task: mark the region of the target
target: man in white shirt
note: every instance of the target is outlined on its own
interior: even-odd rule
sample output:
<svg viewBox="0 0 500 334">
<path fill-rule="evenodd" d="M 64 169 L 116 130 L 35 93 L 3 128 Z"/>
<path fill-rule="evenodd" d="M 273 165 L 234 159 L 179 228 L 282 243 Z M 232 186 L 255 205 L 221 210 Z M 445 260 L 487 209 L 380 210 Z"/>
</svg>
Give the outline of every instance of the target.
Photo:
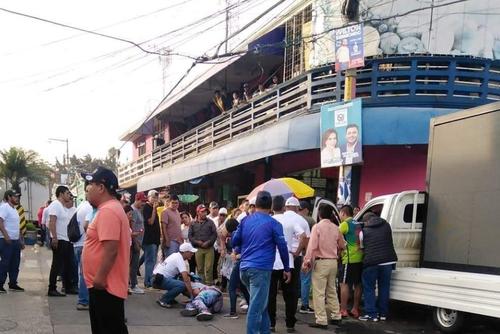
<svg viewBox="0 0 500 334">
<path fill-rule="evenodd" d="M 79 275 L 78 276 L 78 291 L 77 310 L 89 310 L 89 298 L 88 289 L 87 289 L 81 268 L 81 256 L 86 236 L 86 229 L 89 223 L 87 216 L 93 212 L 93 208 L 91 204 L 86 200 L 80 204 L 76 210 L 77 214 L 77 219 L 80 229 L 81 237 L 78 241 L 73 244 L 75 257 Z"/>
<path fill-rule="evenodd" d="M 273 204 L 272 208 L 274 213 L 273 218 L 282 224 L 284 236 L 287 244 L 289 255 L 289 265 L 292 273 L 290 282 L 286 284 L 285 279 L 283 274 L 284 266 L 277 251 L 272 273 L 269 293 L 268 310 L 271 329 L 275 329 L 276 323 L 276 301 L 279 281 L 282 288 L 285 305 L 286 322 L 287 332 L 294 332 L 294 326 L 296 322 L 295 313 L 296 313 L 298 298 L 298 289 L 299 273 L 300 267 L 294 269 L 294 258 L 292 254 L 292 248 L 293 240 L 297 239 L 301 240 L 305 236 L 305 232 L 296 219 L 290 219 L 290 216 L 285 216 L 284 211 L 285 201 L 282 196 L 275 196 L 273 200 Z"/>
<path fill-rule="evenodd" d="M 185 261 L 189 261 L 197 250 L 189 243 L 183 243 L 179 248 L 179 252 L 174 253 L 169 256 L 161 263 L 156 266 L 153 271 L 153 287 L 158 289 L 167 290 L 157 302 L 162 307 L 167 308 L 171 308 L 177 296 L 185 291 L 192 299 L 193 295 L 193 291 L 190 278 Z M 182 277 L 182 281 L 175 278 L 180 274 Z"/>
<path fill-rule="evenodd" d="M 21 292 L 25 290 L 17 284 L 21 254 L 21 250 L 24 249 L 24 241 L 20 231 L 20 218 L 16 208 L 19 203 L 19 198 L 20 194 L 14 190 L 7 190 L 4 195 L 4 202 L 0 202 L 0 293 L 6 293 L 4 286 L 8 273 L 9 279 L 9 290 Z"/>
<path fill-rule="evenodd" d="M 73 265 L 74 252 L 72 243 L 69 240 L 67 233 L 67 227 L 71 217 L 71 211 L 66 207 L 72 200 L 72 194 L 66 186 L 58 186 L 56 189 L 56 200 L 52 202 L 48 208 L 49 218 L 49 228 L 51 236 L 51 245 L 53 253 L 52 263 L 49 278 L 49 283 L 48 296 L 61 297 L 67 294 L 78 294 L 78 292 L 72 285 L 72 276 L 71 269 Z M 57 275 L 62 272 L 63 284 L 65 288 L 65 294 L 57 291 Z"/>
</svg>

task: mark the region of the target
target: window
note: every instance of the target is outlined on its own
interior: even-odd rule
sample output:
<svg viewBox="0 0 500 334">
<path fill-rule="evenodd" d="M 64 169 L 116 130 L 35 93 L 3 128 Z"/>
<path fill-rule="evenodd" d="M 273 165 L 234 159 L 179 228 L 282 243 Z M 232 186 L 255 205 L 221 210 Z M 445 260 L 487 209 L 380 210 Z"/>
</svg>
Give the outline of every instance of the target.
<svg viewBox="0 0 500 334">
<path fill-rule="evenodd" d="M 307 6 L 305 9 L 294 16 L 285 23 L 285 40 L 286 44 L 285 51 L 284 74 L 284 81 L 288 80 L 299 75 L 304 72 L 305 68 L 304 59 L 304 52 L 305 44 L 303 38 L 303 25 L 312 20 L 312 6 Z"/>
<path fill-rule="evenodd" d="M 403 216 L 403 221 L 410 224 L 412 223 L 413 209 L 413 203 L 412 203 L 405 205 Z M 425 217 L 425 208 L 424 204 L 417 204 L 417 208 L 416 223 L 421 223 L 424 221 Z"/>
<path fill-rule="evenodd" d="M 383 204 L 378 204 L 371 207 L 364 212 L 360 219 L 362 221 L 364 221 L 364 215 L 369 212 L 373 213 L 374 214 L 379 217 L 381 216 L 381 213 L 383 208 Z"/>
<path fill-rule="evenodd" d="M 137 146 L 138 156 L 141 156 L 145 154 L 146 152 L 146 145 L 145 141 L 140 141 L 142 142 L 137 142 Z"/>
</svg>

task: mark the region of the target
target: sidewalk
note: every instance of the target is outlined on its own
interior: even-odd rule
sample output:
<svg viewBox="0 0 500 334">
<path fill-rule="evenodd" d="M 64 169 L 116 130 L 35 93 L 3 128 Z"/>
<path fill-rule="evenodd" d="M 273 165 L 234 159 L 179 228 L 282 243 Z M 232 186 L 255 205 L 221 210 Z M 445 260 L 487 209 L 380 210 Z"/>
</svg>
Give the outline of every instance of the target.
<svg viewBox="0 0 500 334">
<path fill-rule="evenodd" d="M 76 310 L 76 296 L 70 296 L 59 298 L 50 298 L 46 296 L 52 253 L 44 247 L 37 247 L 29 246 L 23 251 L 23 255 L 19 279 L 19 284 L 27 290 L 23 293 L 9 293 L 5 295 L 0 295 L 0 332 L 15 333 L 59 334 L 90 333 L 90 326 L 88 312 Z M 245 333 L 245 315 L 240 315 L 239 319 L 226 319 L 221 316 L 229 310 L 229 304 L 226 297 L 223 312 L 215 316 L 214 320 L 207 322 L 199 322 L 195 319 L 182 317 L 179 313 L 183 306 L 171 309 L 160 308 L 155 302 L 163 292 L 157 291 L 149 291 L 144 295 L 133 295 L 129 297 L 125 304 L 129 333 L 134 334 L 167 334 L 171 333 L 180 334 Z M 297 313 L 298 322 L 296 328 L 298 333 L 320 333 L 325 331 L 311 329 L 307 326 L 307 322 L 313 321 L 313 315 L 302 315 Z M 284 314 L 284 308 L 282 299 L 278 298 L 278 316 L 277 333 L 285 333 Z M 336 327 L 330 326 L 330 333 Z"/>
</svg>

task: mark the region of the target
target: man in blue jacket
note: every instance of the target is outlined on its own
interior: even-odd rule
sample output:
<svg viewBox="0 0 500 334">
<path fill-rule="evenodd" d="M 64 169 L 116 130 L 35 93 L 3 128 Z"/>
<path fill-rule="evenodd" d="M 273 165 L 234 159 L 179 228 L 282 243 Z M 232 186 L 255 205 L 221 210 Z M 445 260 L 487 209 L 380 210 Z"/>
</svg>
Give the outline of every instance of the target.
<svg viewBox="0 0 500 334">
<path fill-rule="evenodd" d="M 267 309 L 270 281 L 277 247 L 284 266 L 284 282 L 289 283 L 291 278 L 287 245 L 284 237 L 282 225 L 269 215 L 272 204 L 272 198 L 269 192 L 262 191 L 257 194 L 256 201 L 256 212 L 244 218 L 232 238 L 233 249 L 241 254 L 240 272 L 241 280 L 250 291 L 250 303 L 247 315 L 247 334 L 261 333 L 266 334 L 270 333 L 270 321 Z"/>
</svg>

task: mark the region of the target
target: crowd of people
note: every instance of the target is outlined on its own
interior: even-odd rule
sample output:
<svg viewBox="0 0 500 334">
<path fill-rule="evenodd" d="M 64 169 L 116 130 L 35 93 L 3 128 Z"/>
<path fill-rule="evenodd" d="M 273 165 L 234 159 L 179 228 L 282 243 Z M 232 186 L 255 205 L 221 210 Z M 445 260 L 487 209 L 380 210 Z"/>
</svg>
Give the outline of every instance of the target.
<svg viewBox="0 0 500 334">
<path fill-rule="evenodd" d="M 223 292 L 229 292 L 229 312 L 223 316 L 234 320 L 246 312 L 247 333 L 265 333 L 277 331 L 277 295 L 281 289 L 285 305 L 285 324 L 287 332 L 295 332 L 296 312 L 315 314 L 311 327 L 327 329 L 329 324 L 340 325 L 342 318 L 351 317 L 364 321 L 378 322 L 387 319 L 391 272 L 397 260 L 389 223 L 370 212 L 364 213 L 363 222 L 354 221 L 353 207 L 346 205 L 340 208 L 340 226 L 334 223 L 332 207 L 324 205 L 319 207 L 318 222 L 311 217 L 309 203 L 292 197 L 273 196 L 264 191 L 229 212 L 215 202 L 197 205 L 194 217 L 188 212 L 179 212 L 180 198 L 174 194 L 159 193 L 155 190 L 136 193 L 133 202 L 117 193 L 118 181 L 113 171 L 100 167 L 92 174 L 83 174 L 87 199 L 76 208 L 70 190 L 64 186 L 56 187 L 54 200 L 41 211 L 53 256 L 49 279 L 48 297 L 61 297 L 72 294 L 77 295 L 76 310 L 89 310 L 93 333 L 127 333 L 123 301 L 131 294 L 143 294 L 149 290 L 164 290 L 157 302 L 158 306 L 168 309 L 180 302 L 176 299 L 180 294 L 187 297 L 181 316 L 195 316 L 199 321 L 209 320 L 223 309 Z M 8 190 L 0 207 L 0 292 L 5 292 L 3 286 L 8 275 L 10 290 L 24 291 L 17 285 L 20 251 L 24 247 L 19 235 L 19 217 L 15 208 L 19 197 L 14 191 Z M 78 225 L 79 239 L 70 241 L 68 229 L 74 219 Z M 144 277 L 143 286 L 139 286 L 138 274 Z M 360 307 L 362 294 L 364 298 L 363 314 Z M 57 288 L 59 276 L 62 282 L 62 289 Z M 237 298 L 241 299 L 238 310 Z"/>
<path fill-rule="evenodd" d="M 241 107 L 249 103 L 255 99 L 278 86 L 280 82 L 278 75 L 271 75 L 267 81 L 261 81 L 253 83 L 248 82 L 242 83 L 240 89 L 232 91 L 229 91 L 225 89 L 215 90 L 212 98 L 208 105 L 202 110 L 188 117 L 185 121 L 189 128 L 193 128 L 219 115 L 224 114 L 235 108 Z"/>
</svg>

